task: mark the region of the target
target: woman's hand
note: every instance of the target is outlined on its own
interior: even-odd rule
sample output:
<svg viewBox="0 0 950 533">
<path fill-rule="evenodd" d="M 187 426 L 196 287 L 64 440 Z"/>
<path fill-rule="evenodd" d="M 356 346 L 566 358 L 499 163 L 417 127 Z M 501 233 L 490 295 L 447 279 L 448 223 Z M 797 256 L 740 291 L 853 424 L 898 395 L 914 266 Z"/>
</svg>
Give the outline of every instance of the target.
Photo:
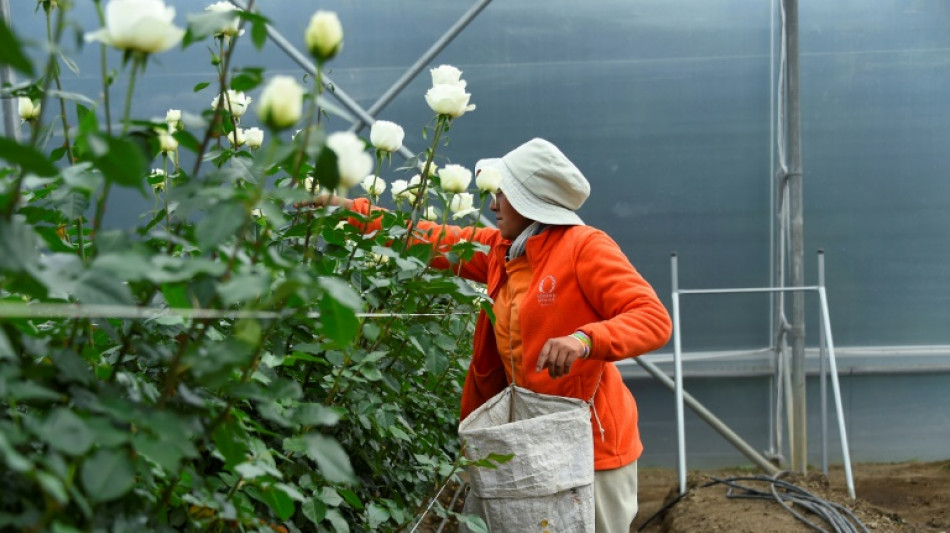
<svg viewBox="0 0 950 533">
<path fill-rule="evenodd" d="M 339 206 L 347 209 L 351 209 L 353 204 L 353 200 L 337 195 L 331 195 L 327 193 L 322 193 L 309 201 L 294 203 L 295 208 L 310 207 L 316 207 Z"/>
<path fill-rule="evenodd" d="M 547 367 L 552 378 L 558 378 L 568 374 L 572 365 L 577 359 L 581 358 L 585 352 L 585 346 L 580 340 L 572 336 L 565 336 L 548 339 L 539 354 L 536 371 L 541 372 Z"/>
</svg>

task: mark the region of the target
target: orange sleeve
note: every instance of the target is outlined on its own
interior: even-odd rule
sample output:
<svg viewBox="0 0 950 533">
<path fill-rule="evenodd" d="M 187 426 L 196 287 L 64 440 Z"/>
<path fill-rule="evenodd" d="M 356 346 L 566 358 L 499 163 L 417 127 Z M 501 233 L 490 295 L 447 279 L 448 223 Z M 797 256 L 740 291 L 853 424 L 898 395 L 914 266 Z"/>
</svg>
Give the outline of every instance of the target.
<svg viewBox="0 0 950 533">
<path fill-rule="evenodd" d="M 575 261 L 577 275 L 583 294 L 603 319 L 580 327 L 592 340 L 591 358 L 612 361 L 633 357 L 658 349 L 666 344 L 672 332 L 672 323 L 667 311 L 648 282 L 641 276 L 612 239 L 601 231 L 597 231 L 577 247 Z"/>
<path fill-rule="evenodd" d="M 451 269 L 464 278 L 483 283 L 487 283 L 488 269 L 488 253 L 477 251 L 471 259 L 453 264 L 445 255 L 454 245 L 464 240 L 484 244 L 490 248 L 502 240 L 499 231 L 493 228 L 477 228 L 470 226 L 463 227 L 450 225 L 443 225 L 428 221 L 420 220 L 414 229 L 413 244 L 427 243 L 433 246 L 436 252 L 430 262 L 431 267 L 444 270 Z M 366 198 L 354 199 L 351 210 L 361 215 L 371 217 L 368 222 L 360 218 L 350 217 L 347 222 L 358 228 L 364 233 L 371 233 L 382 229 L 382 216 L 373 216 L 374 212 L 384 212 L 383 208 L 373 207 Z"/>
</svg>

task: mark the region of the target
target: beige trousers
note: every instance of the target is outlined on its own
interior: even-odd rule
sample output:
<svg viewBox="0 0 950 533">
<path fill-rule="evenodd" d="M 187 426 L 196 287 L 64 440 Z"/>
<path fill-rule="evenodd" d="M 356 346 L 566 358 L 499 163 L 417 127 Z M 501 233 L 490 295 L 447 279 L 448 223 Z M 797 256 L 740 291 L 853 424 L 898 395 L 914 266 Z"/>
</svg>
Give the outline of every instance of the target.
<svg viewBox="0 0 950 533">
<path fill-rule="evenodd" d="M 595 533 L 629 533 L 631 525 L 638 511 L 638 482 L 637 461 L 613 470 L 595 471 L 594 490 L 595 512 Z"/>
</svg>

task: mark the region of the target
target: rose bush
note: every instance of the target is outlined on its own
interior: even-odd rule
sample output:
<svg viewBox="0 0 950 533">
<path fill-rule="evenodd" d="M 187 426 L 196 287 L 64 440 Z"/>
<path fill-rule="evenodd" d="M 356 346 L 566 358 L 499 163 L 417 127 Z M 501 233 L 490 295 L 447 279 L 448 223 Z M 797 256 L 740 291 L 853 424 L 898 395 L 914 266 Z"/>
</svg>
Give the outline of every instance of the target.
<svg viewBox="0 0 950 533">
<path fill-rule="evenodd" d="M 307 90 L 292 76 L 273 76 L 251 104 L 265 76 L 247 76 L 234 86 L 240 59 L 231 55 L 243 24 L 260 48 L 267 18 L 236 9 L 239 26 L 209 28 L 204 17 L 232 14 L 223 5 L 189 18 L 188 39 L 175 24 L 175 11 L 158 0 L 109 0 L 90 39 L 124 50 L 133 61 L 103 66 L 103 93 L 79 99 L 51 90 L 59 69 L 30 63 L 24 38 L 8 31 L 1 36 L 12 45 L 0 58 L 30 80 L 6 91 L 29 102 L 29 136 L 24 140 L 0 139 L 0 471 L 0 528 L 25 531 L 344 531 L 399 530 L 412 526 L 462 463 L 455 434 L 458 398 L 466 367 L 474 316 L 483 302 L 478 288 L 428 265 L 436 250 L 411 238 L 418 218 L 449 212 L 448 194 L 431 183 L 439 140 L 454 119 L 470 109 L 467 96 L 449 112 L 438 111 L 433 139 L 411 170 L 384 168 L 382 154 L 403 141 L 394 134 L 376 144 L 376 170 L 367 143 L 352 133 L 323 131 L 319 123 L 320 74 L 306 79 L 315 85 Z M 152 55 L 179 44 L 200 51 L 202 39 L 212 40 L 210 63 L 218 75 L 207 82 L 219 96 L 210 109 L 170 109 L 162 119 L 142 117 L 135 108 L 135 81 Z M 382 229 L 364 236 L 359 227 L 368 218 L 342 209 L 309 207 L 310 190 L 350 188 L 371 174 L 382 178 L 368 185 L 378 197 L 389 180 L 394 197 L 406 199 L 397 210 L 376 212 Z M 117 186 L 139 191 L 154 204 L 136 226 L 113 231 L 101 223 L 111 192 Z M 342 31 L 327 13 L 298 40 L 325 61 L 340 50 Z M 475 215 L 472 196 L 447 164 L 442 179 L 454 182 L 453 216 Z M 67 13 L 56 17 L 43 49 L 59 62 L 63 26 L 80 24 Z M 124 103 L 107 99 L 113 68 L 130 81 Z M 476 244 L 462 243 L 440 252 L 454 262 L 477 251 Z M 438 86 L 464 88 L 464 82 L 443 66 Z M 44 2 L 41 14 L 49 17 L 69 3 Z M 122 110 L 121 121 L 108 120 L 113 105 Z M 264 130 L 239 121 L 253 121 L 252 104 Z M 475 531 L 485 525 L 462 516 Z M 291 127 L 302 132 L 288 140 Z"/>
</svg>

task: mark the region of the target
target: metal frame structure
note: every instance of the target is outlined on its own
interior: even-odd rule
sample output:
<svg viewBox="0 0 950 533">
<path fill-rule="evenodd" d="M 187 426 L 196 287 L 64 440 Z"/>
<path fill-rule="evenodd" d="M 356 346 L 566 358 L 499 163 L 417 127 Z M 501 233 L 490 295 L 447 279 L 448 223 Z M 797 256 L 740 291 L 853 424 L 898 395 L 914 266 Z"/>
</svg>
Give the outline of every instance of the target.
<svg viewBox="0 0 950 533">
<path fill-rule="evenodd" d="M 780 245 L 775 248 L 775 278 L 772 283 L 778 287 L 759 289 L 730 289 L 680 290 L 677 285 L 675 255 L 673 259 L 674 278 L 673 303 L 674 312 L 675 382 L 652 364 L 639 358 L 635 360 L 654 377 L 675 391 L 680 450 L 681 490 L 685 490 L 685 449 L 683 432 L 682 407 L 686 403 L 766 472 L 776 474 L 777 468 L 729 429 L 701 404 L 683 390 L 679 322 L 679 294 L 739 292 L 766 292 L 777 295 L 774 304 L 775 344 L 772 348 L 778 356 L 784 352 L 781 345 L 787 332 L 793 343 L 792 378 L 794 385 L 785 388 L 791 393 L 789 429 L 794 440 L 792 450 L 794 468 L 804 471 L 805 438 L 804 417 L 804 293 L 817 291 L 821 300 L 822 393 L 823 468 L 827 473 L 827 457 L 825 369 L 825 346 L 828 352 L 850 492 L 853 498 L 853 486 L 838 385 L 824 283 L 823 260 L 821 255 L 821 278 L 818 286 L 803 287 L 802 248 L 801 143 L 798 78 L 798 0 L 773 0 L 781 9 L 781 25 L 779 79 L 772 94 L 778 96 L 778 128 L 772 127 L 777 149 L 779 170 L 775 177 L 780 191 L 775 195 Z M 364 109 L 324 73 L 323 82 L 333 97 L 351 114 L 351 131 L 358 131 L 375 122 L 375 116 L 383 109 L 488 6 L 491 0 L 476 0 L 468 10 L 433 43 L 368 109 Z M 306 72 L 315 76 L 316 67 L 307 56 L 294 47 L 281 33 L 268 24 L 266 28 L 268 38 Z M 8 98 L 3 100 L 6 134 L 13 138 L 17 138 L 15 100 Z M 791 325 L 785 321 L 783 296 L 787 291 L 794 294 Z M 5 24 L 9 19 L 9 0 L 0 0 L 0 13 Z M 790 262 L 792 287 L 785 287 L 785 261 Z M 412 150 L 403 145 L 398 152 L 408 160 L 417 156 Z M 5 83 L 12 79 L 12 71 L 2 67 L 0 75 Z M 238 8 L 247 9 L 247 0 L 229 0 Z M 779 383 L 789 378 L 776 366 Z M 791 206 L 786 212 L 784 203 L 787 198 Z M 786 244 L 790 250 L 790 257 L 785 258 Z M 494 225 L 482 218 L 487 227 Z M 773 445 L 781 440 L 776 434 Z M 786 162 L 786 144 L 789 152 Z"/>
<path fill-rule="evenodd" d="M 4 128 L 4 132 L 7 137 L 19 142 L 19 132 L 16 121 L 18 115 L 17 104 L 17 100 L 11 96 L 2 96 L 0 100 L 2 104 Z M 9 84 L 10 85 L 14 84 L 15 80 L 12 68 L 6 65 L 0 66 L 0 86 Z M 9 0 L 0 0 L 0 24 L 12 24 L 9 4 Z"/>
<path fill-rule="evenodd" d="M 684 404 L 686 395 L 683 385 L 680 308 L 680 295 L 695 294 L 788 293 L 817 292 L 820 301 L 819 315 L 821 326 L 819 339 L 820 345 L 820 367 L 822 427 L 822 464 L 824 473 L 828 474 L 827 443 L 827 404 L 826 381 L 830 372 L 848 492 L 852 499 L 856 498 L 839 383 L 824 277 L 824 252 L 818 251 L 819 283 L 813 286 L 709 289 L 680 289 L 678 278 L 678 259 L 675 253 L 671 256 L 673 331 L 674 351 L 674 385 L 677 427 L 678 471 L 680 493 L 686 493 L 686 466 Z M 778 469 L 766 468 L 762 463 L 770 464 L 757 455 L 751 446 L 744 442 L 733 432 L 709 413 L 696 410 L 707 422 L 760 466 L 773 473 Z M 695 405 L 690 401 L 690 407 L 696 409 Z M 804 378 L 804 363 L 801 371 Z"/>
</svg>

